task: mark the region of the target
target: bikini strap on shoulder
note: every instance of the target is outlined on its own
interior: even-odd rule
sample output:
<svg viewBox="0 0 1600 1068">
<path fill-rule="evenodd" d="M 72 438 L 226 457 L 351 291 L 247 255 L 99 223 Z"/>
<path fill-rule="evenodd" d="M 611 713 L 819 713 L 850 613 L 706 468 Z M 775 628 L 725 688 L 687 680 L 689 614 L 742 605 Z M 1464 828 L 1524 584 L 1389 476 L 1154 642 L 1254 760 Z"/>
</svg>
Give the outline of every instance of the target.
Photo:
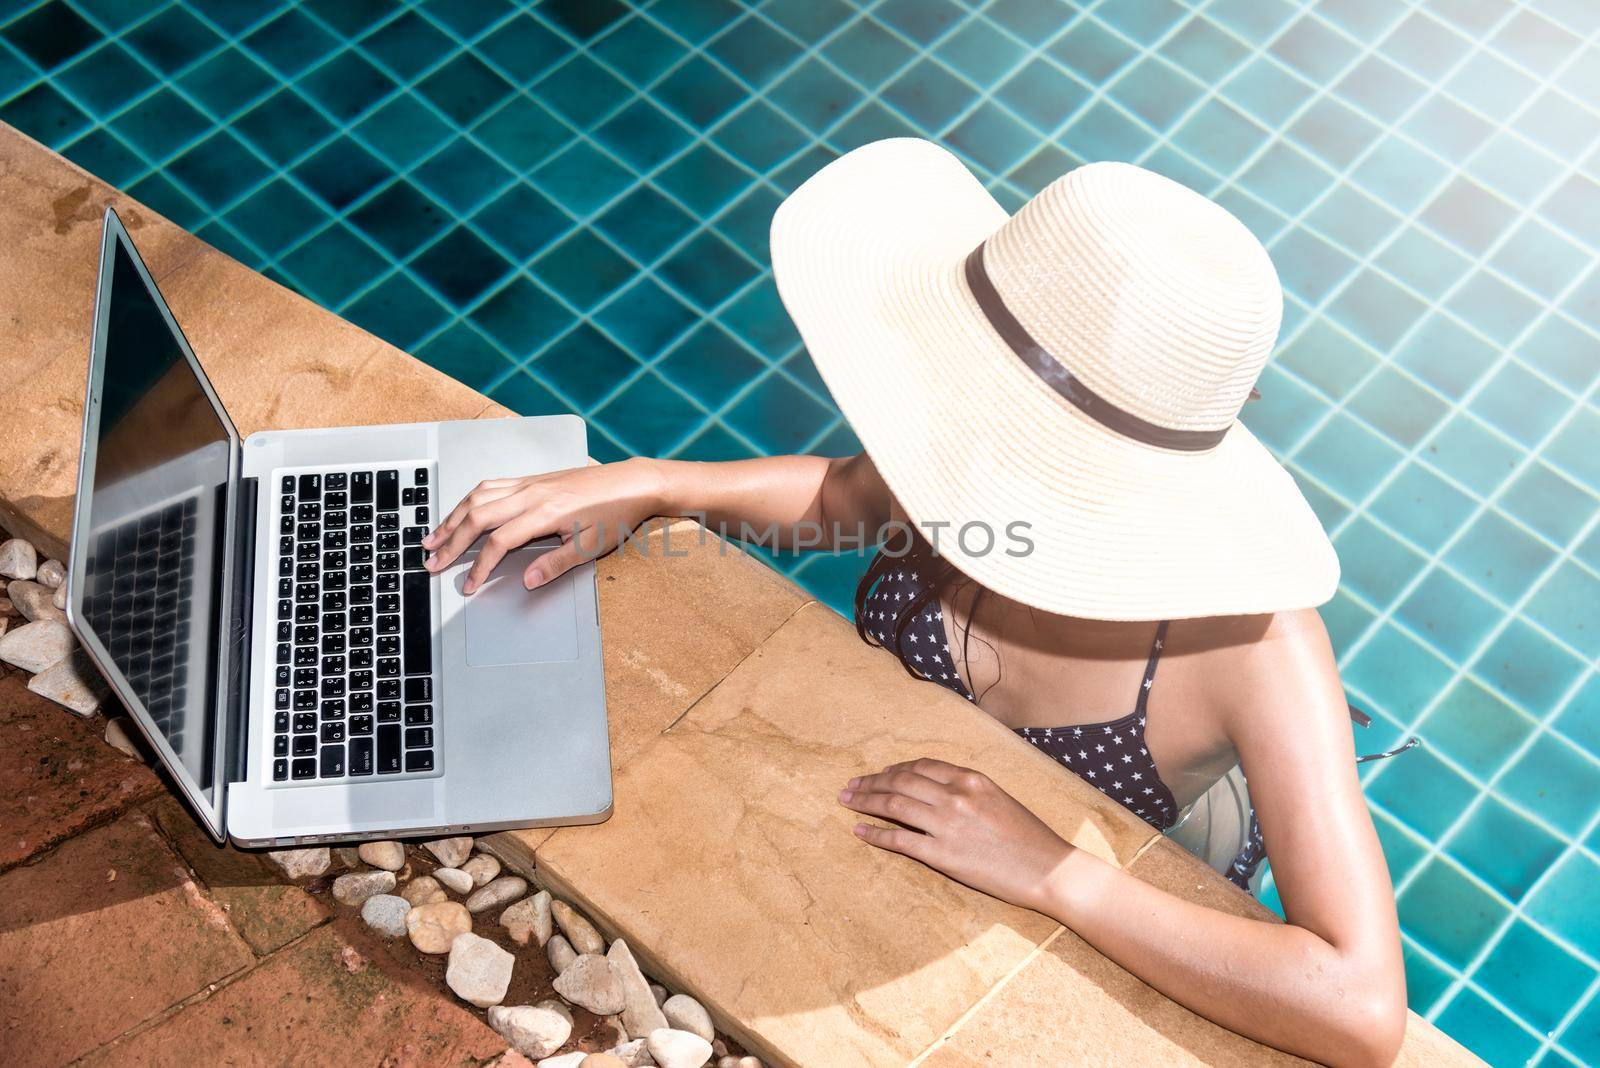
<svg viewBox="0 0 1600 1068">
<path fill-rule="evenodd" d="M 1158 626 L 1153 643 L 1136 702 L 1136 711 L 1143 716 L 1152 686 L 1160 656 L 1164 648 L 1169 621 L 1162 621 Z"/>
</svg>

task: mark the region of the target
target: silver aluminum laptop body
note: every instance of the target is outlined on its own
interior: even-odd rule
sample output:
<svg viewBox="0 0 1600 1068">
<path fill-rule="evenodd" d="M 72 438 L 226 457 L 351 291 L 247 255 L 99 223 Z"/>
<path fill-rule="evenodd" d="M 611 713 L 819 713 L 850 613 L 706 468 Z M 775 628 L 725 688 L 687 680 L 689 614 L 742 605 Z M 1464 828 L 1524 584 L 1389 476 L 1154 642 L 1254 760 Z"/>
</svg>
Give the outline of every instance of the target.
<svg viewBox="0 0 1600 1068">
<path fill-rule="evenodd" d="M 420 514 L 430 528 L 480 481 L 580 466 L 587 461 L 584 423 L 570 416 L 261 432 L 241 440 L 116 215 L 106 211 L 68 587 L 68 618 L 88 651 L 214 837 L 259 846 L 599 822 L 611 814 L 611 786 L 594 567 L 586 563 L 532 594 L 521 587 L 521 571 L 552 543 L 535 543 L 511 554 L 473 598 L 459 592 L 475 550 L 437 577 L 416 570 Z M 377 480 L 376 524 L 362 524 L 357 490 Z M 407 503 L 396 511 L 383 498 L 401 493 Z"/>
</svg>

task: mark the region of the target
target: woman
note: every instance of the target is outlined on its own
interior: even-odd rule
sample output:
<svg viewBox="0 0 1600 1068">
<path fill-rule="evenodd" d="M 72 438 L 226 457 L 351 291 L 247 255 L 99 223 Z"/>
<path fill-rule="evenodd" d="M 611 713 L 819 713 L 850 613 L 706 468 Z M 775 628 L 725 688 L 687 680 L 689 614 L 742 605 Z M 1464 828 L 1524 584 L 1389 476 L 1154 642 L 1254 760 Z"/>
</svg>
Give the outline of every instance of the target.
<svg viewBox="0 0 1600 1068">
<path fill-rule="evenodd" d="M 786 544 L 860 545 L 860 533 L 890 532 L 856 596 L 857 629 L 920 676 L 954 690 L 1160 830 L 1236 764 L 1246 772 L 1260 827 L 1233 874 L 1241 882 L 1268 851 L 1288 923 L 1242 919 L 1173 897 L 1071 846 L 978 771 L 919 758 L 849 780 L 838 801 L 871 818 L 855 831 L 869 845 L 905 854 L 977 889 L 1054 917 L 1161 992 L 1230 1029 L 1328 1064 L 1387 1064 L 1400 1046 L 1407 1015 L 1397 919 L 1385 863 L 1360 791 L 1347 712 L 1328 637 L 1315 608 L 1334 593 L 1339 567 L 1328 539 L 1290 478 L 1236 419 L 1277 336 L 1282 296 L 1266 250 L 1226 211 L 1175 183 L 1127 164 L 1091 164 L 1055 182 L 1010 218 L 953 156 L 924 141 L 894 140 L 862 147 L 824 168 L 780 207 L 771 233 L 775 275 L 787 308 L 866 452 L 849 460 L 785 457 L 716 464 L 639 460 L 480 485 L 426 541 L 434 571 L 489 534 L 465 587 L 474 591 L 508 549 L 550 533 L 566 540 L 526 569 L 525 585 L 536 588 L 654 514 L 700 514 L 713 528 L 776 528 Z"/>
</svg>

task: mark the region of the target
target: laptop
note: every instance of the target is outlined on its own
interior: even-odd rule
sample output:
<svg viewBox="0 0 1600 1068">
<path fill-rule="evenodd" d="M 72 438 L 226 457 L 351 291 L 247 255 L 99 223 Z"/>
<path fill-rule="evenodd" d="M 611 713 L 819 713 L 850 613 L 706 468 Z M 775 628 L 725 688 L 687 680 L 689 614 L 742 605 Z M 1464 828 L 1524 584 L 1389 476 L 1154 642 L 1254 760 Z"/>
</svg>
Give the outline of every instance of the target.
<svg viewBox="0 0 1600 1068">
<path fill-rule="evenodd" d="M 282 846 L 383 837 L 475 834 L 509 828 L 600 822 L 610 814 L 612 794 L 594 566 L 586 563 L 531 594 L 521 586 L 523 569 L 557 540 L 534 542 L 509 555 L 471 599 L 460 591 L 475 550 L 436 577 L 424 570 L 420 539 L 480 481 L 586 464 L 586 427 L 573 416 L 259 432 L 242 440 L 116 214 L 106 210 L 68 581 L 68 617 L 83 645 L 213 837 L 248 846 Z"/>
</svg>

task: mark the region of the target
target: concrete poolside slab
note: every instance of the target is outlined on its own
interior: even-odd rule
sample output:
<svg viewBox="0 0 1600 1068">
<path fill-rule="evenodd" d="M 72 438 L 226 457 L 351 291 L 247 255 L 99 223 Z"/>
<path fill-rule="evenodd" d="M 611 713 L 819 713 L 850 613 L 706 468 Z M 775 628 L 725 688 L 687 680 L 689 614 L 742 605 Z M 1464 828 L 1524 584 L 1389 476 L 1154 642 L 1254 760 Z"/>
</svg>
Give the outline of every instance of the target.
<svg viewBox="0 0 1600 1068">
<path fill-rule="evenodd" d="M 88 1065 L 287 1064 L 360 1063 L 462 1065 L 484 1064 L 506 1049 L 506 1040 L 490 1029 L 482 1018 L 442 994 L 434 985 L 401 967 L 380 947 L 325 926 L 273 955 L 246 975 L 143 1030 L 98 1050 L 83 1062 Z"/>
<path fill-rule="evenodd" d="M 101 720 L 82 720 L 26 689 L 26 676 L 16 671 L 0 671 L 0 784 L 0 870 L 4 870 L 85 829 L 108 820 L 164 790 L 151 769 L 101 741 Z"/>
<path fill-rule="evenodd" d="M 603 658 L 613 769 L 623 768 L 643 746 L 665 730 L 807 602 L 805 594 L 777 573 L 693 522 L 655 521 L 641 541 L 597 561 L 597 578 L 604 631 Z M 554 832 L 542 829 L 493 834 L 486 845 L 506 862 L 525 871 L 532 869 L 536 848 Z"/>
<path fill-rule="evenodd" d="M 1083 846 L 1114 862 L 1129 862 L 1154 832 L 1119 808 L 1101 813 L 1093 793 L 958 697 L 910 679 L 887 655 L 862 644 L 851 627 L 829 609 L 813 603 L 800 610 L 673 727 L 641 751 L 618 775 L 617 814 L 605 826 L 559 830 L 538 850 L 540 876 L 638 949 L 650 972 L 697 994 L 736 1038 L 779 1063 L 905 1063 L 924 1049 L 1057 930 L 1053 920 L 976 893 L 905 858 L 869 848 L 851 834 L 857 816 L 836 804 L 836 792 L 851 775 L 924 754 L 978 766 Z"/>
<path fill-rule="evenodd" d="M 66 1064 L 256 961 L 215 903 L 205 896 L 144 816 L 135 813 L 72 839 L 44 858 L 0 876 L 0 1005 L 0 1045 L 10 1066 Z"/>
<path fill-rule="evenodd" d="M 328 919 L 329 913 L 321 898 L 308 893 L 299 886 L 285 883 L 279 875 L 268 871 L 260 856 L 227 845 L 217 846 L 183 803 L 168 795 L 150 806 L 156 823 L 176 851 L 200 879 L 211 896 L 226 913 L 231 924 L 259 957 L 270 954 Z"/>
</svg>

